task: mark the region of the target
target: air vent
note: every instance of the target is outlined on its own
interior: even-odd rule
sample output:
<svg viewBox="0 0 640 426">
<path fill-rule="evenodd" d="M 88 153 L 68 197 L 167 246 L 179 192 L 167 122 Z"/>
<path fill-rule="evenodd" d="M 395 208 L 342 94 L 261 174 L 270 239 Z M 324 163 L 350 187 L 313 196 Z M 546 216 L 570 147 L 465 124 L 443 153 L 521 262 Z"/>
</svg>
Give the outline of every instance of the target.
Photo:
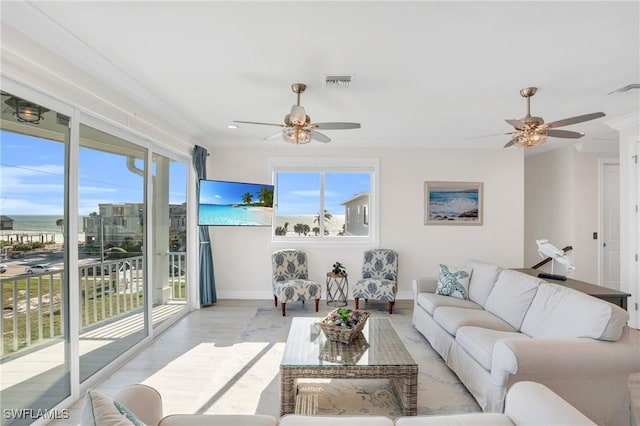
<svg viewBox="0 0 640 426">
<path fill-rule="evenodd" d="M 340 87 L 349 88 L 353 81 L 353 75 L 325 75 L 325 83 L 327 87 Z"/>
<path fill-rule="evenodd" d="M 617 93 L 621 93 L 636 89 L 640 89 L 640 84 L 636 83 L 632 84 L 629 84 L 625 86 L 608 93 L 609 95 Z"/>
</svg>

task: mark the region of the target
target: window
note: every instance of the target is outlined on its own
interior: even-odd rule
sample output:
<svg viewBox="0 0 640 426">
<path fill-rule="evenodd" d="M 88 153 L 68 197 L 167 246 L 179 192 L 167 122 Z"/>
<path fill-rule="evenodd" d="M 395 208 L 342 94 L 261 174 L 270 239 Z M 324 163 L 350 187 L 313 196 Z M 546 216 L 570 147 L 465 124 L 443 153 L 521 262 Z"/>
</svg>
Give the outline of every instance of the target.
<svg viewBox="0 0 640 426">
<path fill-rule="evenodd" d="M 377 221 L 377 211 L 376 204 L 378 159 L 278 159 L 272 161 L 273 180 L 275 187 L 274 219 L 273 224 L 273 241 L 289 241 L 293 239 L 315 243 L 324 241 L 343 242 L 375 242 L 377 237 L 375 225 Z"/>
</svg>

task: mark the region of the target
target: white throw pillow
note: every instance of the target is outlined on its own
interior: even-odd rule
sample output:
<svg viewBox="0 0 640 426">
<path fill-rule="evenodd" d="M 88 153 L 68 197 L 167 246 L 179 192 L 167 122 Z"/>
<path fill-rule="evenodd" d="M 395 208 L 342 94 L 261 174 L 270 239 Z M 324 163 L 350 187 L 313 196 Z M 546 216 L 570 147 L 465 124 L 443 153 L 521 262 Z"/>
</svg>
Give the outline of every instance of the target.
<svg viewBox="0 0 640 426">
<path fill-rule="evenodd" d="M 82 418 L 81 424 L 84 426 L 99 426 L 103 425 L 116 426 L 145 426 L 143 422 L 138 419 L 130 410 L 120 403 L 97 391 L 89 390 L 86 395 L 85 402 L 81 418 Z"/>
<path fill-rule="evenodd" d="M 469 299 L 469 284 L 471 277 L 472 270 L 470 268 L 458 267 L 449 267 L 440 263 L 440 272 L 435 293 L 440 295 L 451 296 L 465 300 Z"/>
</svg>

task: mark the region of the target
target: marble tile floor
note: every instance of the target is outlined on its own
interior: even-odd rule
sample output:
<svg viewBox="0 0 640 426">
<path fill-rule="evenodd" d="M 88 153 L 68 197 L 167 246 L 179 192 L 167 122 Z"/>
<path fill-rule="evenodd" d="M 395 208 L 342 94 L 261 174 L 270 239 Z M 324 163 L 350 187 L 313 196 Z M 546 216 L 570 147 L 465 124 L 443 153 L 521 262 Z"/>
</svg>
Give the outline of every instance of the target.
<svg viewBox="0 0 640 426">
<path fill-rule="evenodd" d="M 278 369 L 285 342 L 238 342 L 240 334 L 255 315 L 257 309 L 273 308 L 274 319 L 282 318 L 279 307 L 274 307 L 272 300 L 219 300 L 216 305 L 191 312 L 165 332 L 118 370 L 94 388 L 108 395 L 113 394 L 127 384 L 142 383 L 155 387 L 162 394 L 164 414 L 221 412 L 247 414 L 254 414 L 258 405 L 273 405 L 275 415 L 279 409 L 279 395 L 261 395 L 262 391 L 278 378 Z M 312 304 L 287 306 L 288 316 L 298 314 L 323 316 L 334 308 L 327 306 L 323 299 L 319 314 L 312 312 Z M 55 420 L 51 425 L 78 425 L 84 401 L 80 400 L 69 409 L 70 418 L 66 420 Z M 412 315 L 412 301 L 397 301 L 393 316 Z M 386 305 L 380 301 L 380 306 L 384 309 Z"/>
</svg>

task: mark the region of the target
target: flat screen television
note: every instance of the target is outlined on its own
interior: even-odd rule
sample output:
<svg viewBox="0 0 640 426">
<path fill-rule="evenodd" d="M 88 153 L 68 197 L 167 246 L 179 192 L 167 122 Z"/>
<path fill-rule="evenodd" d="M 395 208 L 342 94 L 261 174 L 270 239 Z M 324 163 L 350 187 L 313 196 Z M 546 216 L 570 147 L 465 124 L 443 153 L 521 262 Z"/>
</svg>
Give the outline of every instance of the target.
<svg viewBox="0 0 640 426">
<path fill-rule="evenodd" d="M 198 205 L 198 225 L 209 226 L 271 226 L 273 214 L 273 203 L 274 185 L 264 184 L 202 179 L 199 184 Z"/>
</svg>

